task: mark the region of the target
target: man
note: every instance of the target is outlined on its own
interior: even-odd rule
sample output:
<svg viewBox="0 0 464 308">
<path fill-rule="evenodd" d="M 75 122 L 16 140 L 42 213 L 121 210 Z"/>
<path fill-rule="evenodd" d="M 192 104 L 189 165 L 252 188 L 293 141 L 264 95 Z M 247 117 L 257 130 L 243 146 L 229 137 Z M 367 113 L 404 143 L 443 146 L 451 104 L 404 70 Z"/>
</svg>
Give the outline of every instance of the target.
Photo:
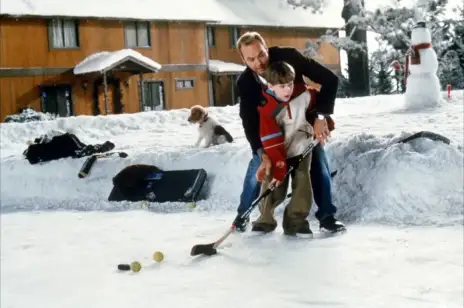
<svg viewBox="0 0 464 308">
<path fill-rule="evenodd" d="M 271 164 L 269 157 L 263 152 L 259 131 L 259 116 L 257 108 L 263 100 L 262 91 L 262 81 L 260 77 L 265 71 L 270 63 L 278 61 L 285 61 L 295 68 L 295 82 L 301 82 L 304 76 L 321 85 L 321 89 L 316 96 L 314 110 L 315 119 L 313 125 L 315 137 L 321 142 L 313 151 L 310 174 L 315 201 L 318 207 L 316 217 L 320 223 L 320 227 L 333 232 L 344 230 L 345 226 L 335 218 L 336 208 L 332 203 L 330 170 L 323 146 L 330 134 L 327 120 L 332 121 L 329 114 L 333 114 L 338 82 L 337 76 L 327 68 L 312 59 L 306 57 L 294 48 L 272 47 L 268 48 L 264 40 L 258 32 L 247 32 L 240 37 L 237 43 L 237 48 L 243 61 L 247 67 L 237 80 L 237 84 L 240 100 L 240 114 L 246 137 L 252 149 L 252 158 L 248 166 L 238 209 L 238 215 L 234 222 L 239 232 L 244 232 L 250 219 L 240 220 L 240 214 L 247 210 L 258 196 L 260 189 L 260 183 L 256 180 L 256 175 L 259 169 L 266 169 L 266 174 L 270 174 Z"/>
</svg>

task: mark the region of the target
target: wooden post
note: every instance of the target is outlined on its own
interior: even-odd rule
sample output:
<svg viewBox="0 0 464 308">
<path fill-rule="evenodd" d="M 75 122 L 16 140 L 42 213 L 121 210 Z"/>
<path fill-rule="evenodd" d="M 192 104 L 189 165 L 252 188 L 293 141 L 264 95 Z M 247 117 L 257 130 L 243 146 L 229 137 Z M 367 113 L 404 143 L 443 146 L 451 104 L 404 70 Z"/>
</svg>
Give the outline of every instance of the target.
<svg viewBox="0 0 464 308">
<path fill-rule="evenodd" d="M 234 83 L 234 76 L 232 75 L 229 76 L 231 88 L 231 94 L 232 98 L 231 99 L 232 105 L 235 105 L 235 100 Z"/>
<path fill-rule="evenodd" d="M 139 99 L 140 111 L 144 111 L 144 96 L 143 79 L 143 74 L 141 73 L 139 73 Z"/>
<path fill-rule="evenodd" d="M 108 110 L 109 110 L 108 106 L 107 89 L 107 79 L 106 72 L 104 72 L 103 75 L 104 92 L 104 96 L 105 110 L 105 115 L 108 115 Z"/>
</svg>

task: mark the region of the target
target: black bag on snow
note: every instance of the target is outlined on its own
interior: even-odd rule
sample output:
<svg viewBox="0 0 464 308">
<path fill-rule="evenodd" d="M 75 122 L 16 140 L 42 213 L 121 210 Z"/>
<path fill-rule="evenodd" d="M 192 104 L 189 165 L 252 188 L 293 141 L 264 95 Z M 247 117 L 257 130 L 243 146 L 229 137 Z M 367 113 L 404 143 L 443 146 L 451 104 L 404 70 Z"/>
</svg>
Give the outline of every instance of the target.
<svg viewBox="0 0 464 308">
<path fill-rule="evenodd" d="M 35 139 L 33 144 L 30 145 L 23 153 L 28 161 L 32 164 L 35 164 L 68 157 L 78 158 L 96 153 L 104 152 L 112 150 L 115 146 L 114 144 L 108 141 L 100 145 L 87 145 L 81 142 L 74 134 L 64 133 L 64 134 L 56 136 L 50 139 L 47 135 Z"/>
<path fill-rule="evenodd" d="M 198 200 L 207 177 L 207 172 L 203 169 L 181 170 L 164 171 L 155 166 L 147 165 L 132 165 L 125 168 L 116 175 L 113 179 L 113 188 L 108 198 L 109 201 L 133 201 L 133 202 L 146 200 L 152 202 L 193 202 Z"/>
</svg>

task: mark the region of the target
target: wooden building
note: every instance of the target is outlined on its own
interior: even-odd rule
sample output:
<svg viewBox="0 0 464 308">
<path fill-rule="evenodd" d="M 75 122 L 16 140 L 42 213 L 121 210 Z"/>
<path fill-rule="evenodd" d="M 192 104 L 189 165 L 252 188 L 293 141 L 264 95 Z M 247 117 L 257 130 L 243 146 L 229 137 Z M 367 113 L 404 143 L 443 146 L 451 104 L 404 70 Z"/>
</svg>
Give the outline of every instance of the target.
<svg viewBox="0 0 464 308">
<path fill-rule="evenodd" d="M 99 0 L 99 6 L 95 6 L 93 0 L 68 0 L 52 7 L 42 7 L 41 0 L 0 0 L 0 118 L 2 122 L 6 115 L 18 113 L 22 108 L 30 107 L 38 111 L 54 113 L 62 116 L 128 113 L 153 110 L 187 108 L 195 104 L 206 106 L 222 106 L 236 103 L 236 93 L 233 82 L 244 67 L 234 44 L 242 32 L 249 30 L 259 31 L 270 45 L 287 45 L 303 49 L 308 39 L 317 37 L 327 29 L 339 26 L 339 21 L 313 27 L 302 16 L 310 13 L 291 11 L 279 15 L 284 19 L 293 21 L 277 27 L 271 22 L 257 18 L 263 14 L 253 13 L 253 7 L 225 7 L 231 3 L 235 5 L 241 2 L 253 5 L 262 0 L 235 0 L 231 2 L 220 0 L 198 0 L 207 7 L 193 7 L 190 0 L 170 0 L 169 5 L 153 8 L 148 1 L 134 0 L 129 10 L 127 3 L 119 0 Z M 333 46 L 323 46 L 320 52 L 323 56 L 322 62 L 335 70 L 340 70 L 340 59 L 338 51 Z M 256 21 L 251 25 L 230 15 L 230 10 L 247 9 L 246 18 Z M 265 0 L 268 7 L 278 0 Z M 237 12 L 237 16 L 244 16 L 244 12 Z"/>
</svg>

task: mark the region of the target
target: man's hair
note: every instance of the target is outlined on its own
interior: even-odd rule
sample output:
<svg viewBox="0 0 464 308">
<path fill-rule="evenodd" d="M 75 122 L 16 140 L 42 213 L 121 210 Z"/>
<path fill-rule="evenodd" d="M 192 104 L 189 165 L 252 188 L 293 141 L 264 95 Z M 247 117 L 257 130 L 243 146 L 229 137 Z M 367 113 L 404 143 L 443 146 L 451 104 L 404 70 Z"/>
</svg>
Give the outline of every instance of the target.
<svg viewBox="0 0 464 308">
<path fill-rule="evenodd" d="M 240 36 L 241 37 L 237 40 L 236 45 L 238 50 L 241 54 L 241 47 L 243 46 L 247 46 L 251 44 L 256 41 L 257 41 L 263 45 L 266 46 L 266 44 L 262 36 L 257 32 L 253 31 L 254 32 L 249 31 L 247 32 Z"/>
<path fill-rule="evenodd" d="M 263 77 L 267 80 L 267 82 L 274 85 L 279 84 L 285 84 L 294 81 L 295 77 L 295 72 L 293 67 L 287 63 L 283 61 L 279 61 L 270 64 L 266 70 Z"/>
</svg>

